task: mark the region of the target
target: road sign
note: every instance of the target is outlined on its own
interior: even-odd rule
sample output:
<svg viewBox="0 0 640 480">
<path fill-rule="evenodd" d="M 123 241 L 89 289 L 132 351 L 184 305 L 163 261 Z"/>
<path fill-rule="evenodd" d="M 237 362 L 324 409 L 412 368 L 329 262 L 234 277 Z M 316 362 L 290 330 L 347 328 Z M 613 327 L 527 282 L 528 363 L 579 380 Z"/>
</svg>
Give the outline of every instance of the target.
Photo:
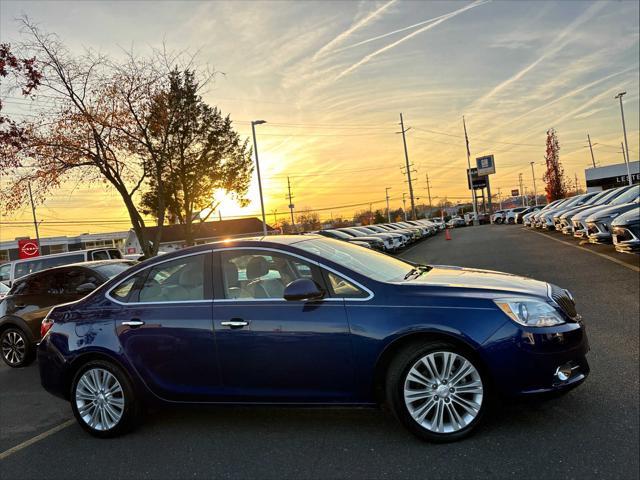
<svg viewBox="0 0 640 480">
<path fill-rule="evenodd" d="M 482 176 L 496 173 L 495 172 L 495 164 L 493 155 L 486 155 L 488 156 L 476 157 L 477 169 L 478 175 Z"/>
<path fill-rule="evenodd" d="M 19 259 L 23 259 L 35 257 L 39 256 L 39 245 L 37 240 L 28 239 L 18 240 Z"/>
<path fill-rule="evenodd" d="M 487 184 L 488 177 L 484 175 L 480 176 L 476 173 L 478 172 L 477 168 L 471 168 L 471 176 L 473 183 L 474 190 L 486 188 Z M 467 169 L 467 178 L 468 188 L 471 189 L 471 185 L 469 183 L 469 169 Z"/>
<path fill-rule="evenodd" d="M 511 191 L 511 196 L 519 196 L 519 189 L 514 189 L 512 190 Z"/>
</svg>

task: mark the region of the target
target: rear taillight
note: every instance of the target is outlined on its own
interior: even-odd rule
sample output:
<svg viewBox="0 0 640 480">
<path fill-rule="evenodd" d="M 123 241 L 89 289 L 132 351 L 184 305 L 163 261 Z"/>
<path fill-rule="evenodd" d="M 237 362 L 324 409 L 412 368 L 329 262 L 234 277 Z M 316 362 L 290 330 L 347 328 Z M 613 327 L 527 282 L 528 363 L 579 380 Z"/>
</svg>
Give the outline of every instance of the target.
<svg viewBox="0 0 640 480">
<path fill-rule="evenodd" d="M 47 316 L 43 320 L 41 324 L 40 333 L 41 338 L 44 338 L 55 322 Z"/>
</svg>

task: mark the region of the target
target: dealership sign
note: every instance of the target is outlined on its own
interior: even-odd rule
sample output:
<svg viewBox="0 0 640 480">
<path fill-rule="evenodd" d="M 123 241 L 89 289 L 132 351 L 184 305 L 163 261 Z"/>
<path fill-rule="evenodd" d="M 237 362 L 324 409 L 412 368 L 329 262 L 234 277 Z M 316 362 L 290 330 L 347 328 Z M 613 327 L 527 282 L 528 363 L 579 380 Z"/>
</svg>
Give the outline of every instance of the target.
<svg viewBox="0 0 640 480">
<path fill-rule="evenodd" d="M 493 155 L 488 155 L 476 158 L 477 168 L 477 172 L 479 176 L 489 175 L 495 173 L 495 164 Z"/>
<path fill-rule="evenodd" d="M 39 256 L 39 245 L 37 240 L 27 239 L 23 239 L 18 241 L 19 256 L 20 259 L 25 259 Z"/>
<path fill-rule="evenodd" d="M 471 185 L 469 181 L 469 170 L 471 173 L 471 179 L 473 183 L 473 189 L 482 189 L 487 187 L 487 183 L 488 177 L 485 175 L 478 175 L 478 168 L 472 168 L 467 170 L 467 176 L 468 188 L 471 189 Z"/>
</svg>

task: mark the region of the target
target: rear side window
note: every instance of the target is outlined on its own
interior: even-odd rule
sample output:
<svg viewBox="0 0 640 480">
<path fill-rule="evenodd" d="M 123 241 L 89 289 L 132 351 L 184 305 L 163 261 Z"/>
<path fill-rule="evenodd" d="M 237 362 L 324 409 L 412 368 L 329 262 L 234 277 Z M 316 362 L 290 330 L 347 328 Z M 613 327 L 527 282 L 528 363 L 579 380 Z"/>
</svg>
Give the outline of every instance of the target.
<svg viewBox="0 0 640 480">
<path fill-rule="evenodd" d="M 110 259 L 121 259 L 123 258 L 122 254 L 119 250 L 115 249 L 113 249 L 109 250 Z"/>
<path fill-rule="evenodd" d="M 135 275 L 125 280 L 111 290 L 110 296 L 121 302 L 134 302 L 151 303 L 196 301 L 205 299 L 205 261 L 208 255 L 200 254 L 164 262 L 141 271 Z"/>
<path fill-rule="evenodd" d="M 107 251 L 94 251 L 96 252 L 92 252 L 92 256 L 93 260 L 107 260 L 109 259 L 109 255 Z"/>
<path fill-rule="evenodd" d="M 28 278 L 14 284 L 14 287 L 11 292 L 14 295 L 58 295 L 64 293 L 64 275 L 57 271 L 50 272 L 45 272 L 31 276 Z"/>
</svg>

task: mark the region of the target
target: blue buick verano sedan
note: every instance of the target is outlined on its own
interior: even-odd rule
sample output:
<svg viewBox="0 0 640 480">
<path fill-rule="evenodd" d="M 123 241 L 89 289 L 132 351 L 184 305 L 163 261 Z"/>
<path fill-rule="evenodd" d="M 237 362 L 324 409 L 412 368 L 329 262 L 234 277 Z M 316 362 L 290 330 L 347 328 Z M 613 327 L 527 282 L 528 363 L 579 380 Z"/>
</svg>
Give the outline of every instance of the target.
<svg viewBox="0 0 640 480">
<path fill-rule="evenodd" d="M 499 272 L 444 266 L 418 265 L 351 244 L 319 236 L 284 236 L 206 244 L 152 259 L 126 271 L 80 301 L 54 308 L 43 322 L 44 337 L 38 350 L 41 379 L 46 390 L 69 400 L 79 424 L 93 435 L 110 438 L 133 427 L 143 407 L 152 404 L 202 404 L 375 405 L 385 401 L 404 425 L 421 438 L 433 441 L 449 441 L 465 437 L 477 427 L 492 398 L 565 391 L 582 383 L 589 374 L 587 337 L 570 292 L 550 284 Z"/>
</svg>

